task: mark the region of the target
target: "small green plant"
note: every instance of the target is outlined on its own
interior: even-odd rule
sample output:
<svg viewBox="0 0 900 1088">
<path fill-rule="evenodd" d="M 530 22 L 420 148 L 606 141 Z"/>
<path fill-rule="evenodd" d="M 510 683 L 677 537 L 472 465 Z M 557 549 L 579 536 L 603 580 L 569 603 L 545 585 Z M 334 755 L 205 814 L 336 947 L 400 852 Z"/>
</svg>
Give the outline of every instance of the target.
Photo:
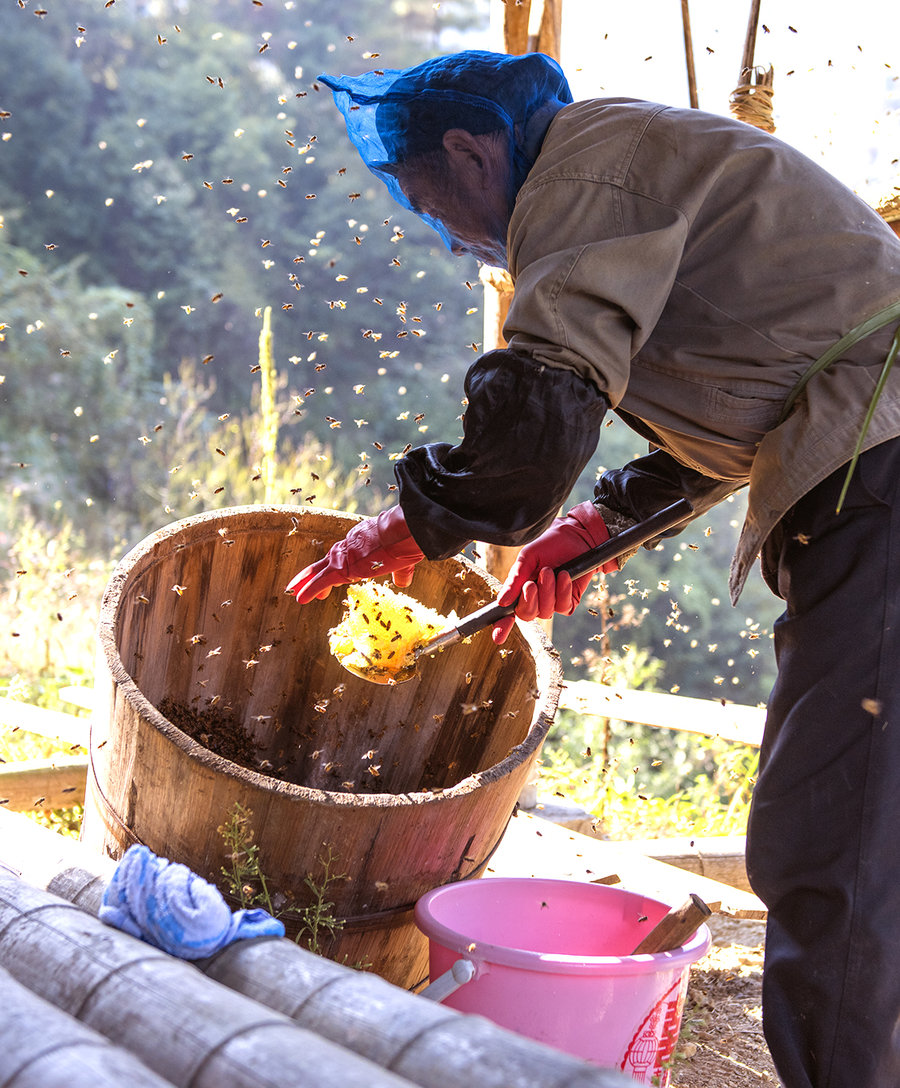
<svg viewBox="0 0 900 1088">
<path fill-rule="evenodd" d="M 338 859 L 331 844 L 325 844 L 317 860 L 321 867 L 321 875 L 307 874 L 303 882 L 311 894 L 311 901 L 305 906 L 297 906 L 288 895 L 271 891 L 260 864 L 258 844 L 253 841 L 252 810 L 236 801 L 227 819 L 218 829 L 229 851 L 227 858 L 230 864 L 221 870 L 229 893 L 243 908 L 260 907 L 276 917 L 294 920 L 298 926 L 295 941 L 302 944 L 312 952 L 322 954 L 326 941 L 334 938 L 345 923 L 334 914 L 334 904 L 329 898 L 329 891 L 336 882 L 346 879 L 346 874 L 335 872 Z"/>
<path fill-rule="evenodd" d="M 252 811 L 237 801 L 225 823 L 217 829 L 229 850 L 227 857 L 230 865 L 221 869 L 229 892 L 240 904 L 241 908 L 260 907 L 277 916 L 264 874 L 259 865 L 259 846 L 254 841 L 254 832 L 251 825 Z"/>
<path fill-rule="evenodd" d="M 597 829 L 614 839 L 728 835 L 745 833 L 752 788 L 758 766 L 758 751 L 747 746 L 713 740 L 706 743 L 706 758 L 714 768 L 710 773 L 693 771 L 699 758 L 696 752 L 686 763 L 686 775 L 677 784 L 670 784 L 668 775 L 661 790 L 654 787 L 653 776 L 659 769 L 652 765 L 660 760 L 637 757 L 633 747 L 621 745 L 608 761 L 586 749 L 578 755 L 561 746 L 545 749 L 540 777 L 545 791 L 576 803 L 595 816 Z"/>
<path fill-rule="evenodd" d="M 317 860 L 322 867 L 322 876 L 316 881 L 309 875 L 305 876 L 304 883 L 313 896 L 311 902 L 299 910 L 300 920 L 300 928 L 296 939 L 303 942 L 310 951 L 321 954 L 324 935 L 332 940 L 344 926 L 343 920 L 335 917 L 334 905 L 328 898 L 329 889 L 335 882 L 346 879 L 346 873 L 336 874 L 334 868 L 337 858 L 330 844 L 326 844 Z"/>
</svg>

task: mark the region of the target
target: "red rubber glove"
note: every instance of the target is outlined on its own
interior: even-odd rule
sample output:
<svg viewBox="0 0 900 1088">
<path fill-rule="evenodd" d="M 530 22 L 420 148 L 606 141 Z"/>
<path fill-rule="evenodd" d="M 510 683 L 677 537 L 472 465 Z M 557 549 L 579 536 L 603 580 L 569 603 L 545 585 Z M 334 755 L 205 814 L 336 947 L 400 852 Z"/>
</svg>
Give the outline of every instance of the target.
<svg viewBox="0 0 900 1088">
<path fill-rule="evenodd" d="M 571 559 L 605 542 L 610 535 L 604 520 L 593 503 L 588 501 L 577 505 L 564 516 L 556 519 L 545 533 L 521 549 L 497 598 L 497 603 L 503 605 L 518 601 L 515 615 L 507 616 L 493 627 L 492 636 L 495 643 L 502 644 L 513 627 L 516 617 L 528 621 L 538 618 L 549 619 L 555 612 L 569 616 L 576 608 L 593 575 L 586 575 L 574 581 L 565 572 L 556 577 L 553 570 Z M 613 573 L 619 569 L 619 560 L 611 560 L 601 568 L 604 573 Z"/>
<path fill-rule="evenodd" d="M 304 604 L 316 599 L 325 599 L 333 586 L 359 581 L 390 573 L 396 586 L 405 587 L 411 583 L 415 565 L 425 557 L 410 533 L 400 506 L 395 506 L 374 517 L 361 521 L 350 530 L 344 539 L 335 543 L 323 558 L 305 568 L 287 586 L 286 591 L 294 594 L 298 602 Z"/>
</svg>

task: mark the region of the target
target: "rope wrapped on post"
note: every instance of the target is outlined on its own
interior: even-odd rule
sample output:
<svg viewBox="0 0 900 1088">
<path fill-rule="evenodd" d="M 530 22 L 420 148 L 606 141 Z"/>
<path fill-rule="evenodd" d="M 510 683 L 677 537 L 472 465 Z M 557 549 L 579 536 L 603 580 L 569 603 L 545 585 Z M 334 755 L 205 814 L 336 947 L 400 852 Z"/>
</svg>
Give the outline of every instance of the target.
<svg viewBox="0 0 900 1088">
<path fill-rule="evenodd" d="M 769 133 L 776 132 L 773 117 L 774 106 L 773 67 L 765 68 L 757 67 L 744 70 L 741 75 L 742 80 L 732 93 L 730 100 L 730 111 L 735 118 Z"/>
</svg>

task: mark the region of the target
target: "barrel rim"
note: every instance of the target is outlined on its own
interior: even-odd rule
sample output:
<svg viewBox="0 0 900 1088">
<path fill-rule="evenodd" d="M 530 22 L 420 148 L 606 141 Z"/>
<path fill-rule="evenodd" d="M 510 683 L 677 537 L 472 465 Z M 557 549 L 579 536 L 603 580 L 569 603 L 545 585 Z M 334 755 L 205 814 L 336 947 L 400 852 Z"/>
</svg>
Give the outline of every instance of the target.
<svg viewBox="0 0 900 1088">
<path fill-rule="evenodd" d="M 526 737 L 500 761 L 444 789 L 399 793 L 348 793 L 324 790 L 277 779 L 238 764 L 204 747 L 165 717 L 143 692 L 125 666 L 117 648 L 115 627 L 116 617 L 129 574 L 137 562 L 167 540 L 187 530 L 235 517 L 282 514 L 293 520 L 308 513 L 343 523 L 342 533 L 364 518 L 356 514 L 311 506 L 302 508 L 284 504 L 254 504 L 209 510 L 173 521 L 149 534 L 126 553 L 116 565 L 101 600 L 97 637 L 111 676 L 129 707 L 186 755 L 211 771 L 221 773 L 226 764 L 228 773 L 258 791 L 309 804 L 378 808 L 401 806 L 419 806 L 466 796 L 485 784 L 499 780 L 526 762 L 540 747 L 554 721 L 563 680 L 560 656 L 537 621 L 517 625 L 512 634 L 519 634 L 533 654 L 538 694 L 533 718 Z M 500 582 L 461 554 L 440 562 L 460 565 L 484 582 L 486 589 L 496 592 Z"/>
</svg>

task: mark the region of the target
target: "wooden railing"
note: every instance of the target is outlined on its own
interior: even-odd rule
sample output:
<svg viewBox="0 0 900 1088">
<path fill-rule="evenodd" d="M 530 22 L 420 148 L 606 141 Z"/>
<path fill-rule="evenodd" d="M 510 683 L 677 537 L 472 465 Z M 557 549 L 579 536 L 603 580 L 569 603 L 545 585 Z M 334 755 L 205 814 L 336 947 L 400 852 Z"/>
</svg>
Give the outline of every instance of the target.
<svg viewBox="0 0 900 1088">
<path fill-rule="evenodd" d="M 735 704 L 724 700 L 707 700 L 671 694 L 613 687 L 586 680 L 565 683 L 559 704 L 560 708 L 600 717 L 673 730 L 682 730 L 758 747 L 761 743 L 765 714 L 764 708 Z"/>
</svg>

